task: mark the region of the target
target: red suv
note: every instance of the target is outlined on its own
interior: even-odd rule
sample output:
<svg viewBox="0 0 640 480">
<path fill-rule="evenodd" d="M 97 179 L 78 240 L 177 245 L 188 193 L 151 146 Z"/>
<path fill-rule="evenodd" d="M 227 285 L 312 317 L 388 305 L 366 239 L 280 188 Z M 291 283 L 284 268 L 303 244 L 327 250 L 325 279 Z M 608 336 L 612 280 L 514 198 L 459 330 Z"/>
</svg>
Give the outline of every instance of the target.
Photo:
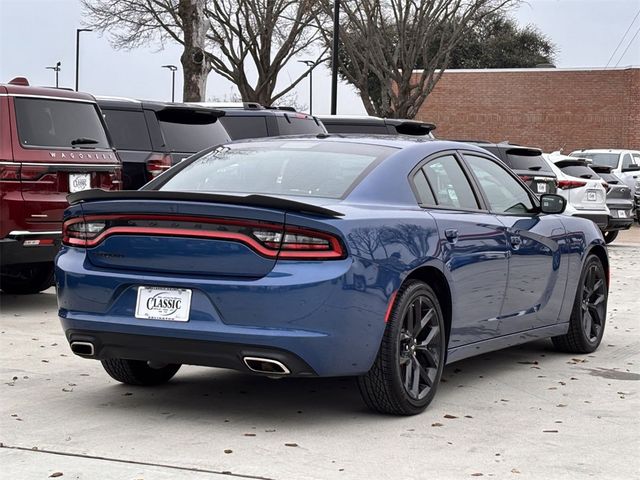
<svg viewBox="0 0 640 480">
<path fill-rule="evenodd" d="M 91 188 L 111 190 L 121 189 L 121 169 L 119 160 L 111 145 L 104 122 L 95 100 L 91 95 L 53 88 L 30 87 L 25 78 L 17 78 L 6 84 L 0 84 L 0 287 L 4 292 L 23 294 L 40 292 L 52 284 L 54 258 L 60 244 L 61 223 L 63 212 L 68 204 L 66 198 L 69 193 Z"/>
</svg>

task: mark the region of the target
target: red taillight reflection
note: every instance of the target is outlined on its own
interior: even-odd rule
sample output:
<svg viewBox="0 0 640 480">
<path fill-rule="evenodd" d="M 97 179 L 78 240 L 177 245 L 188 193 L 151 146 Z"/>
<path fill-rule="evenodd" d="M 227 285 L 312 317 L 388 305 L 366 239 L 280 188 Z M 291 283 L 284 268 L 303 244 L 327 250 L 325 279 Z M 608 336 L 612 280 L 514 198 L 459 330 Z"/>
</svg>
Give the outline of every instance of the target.
<svg viewBox="0 0 640 480">
<path fill-rule="evenodd" d="M 132 235 L 182 237 L 232 241 L 244 244 L 259 254 L 269 258 L 314 260 L 343 258 L 347 255 L 341 241 L 331 234 L 301 227 L 280 225 L 271 223 L 237 219 L 218 219 L 176 216 L 136 215 L 129 216 L 109 215 L 107 216 L 89 216 L 84 219 L 78 218 L 67 220 L 63 225 L 63 243 L 70 246 L 89 248 L 97 246 L 105 239 L 114 235 Z"/>
</svg>

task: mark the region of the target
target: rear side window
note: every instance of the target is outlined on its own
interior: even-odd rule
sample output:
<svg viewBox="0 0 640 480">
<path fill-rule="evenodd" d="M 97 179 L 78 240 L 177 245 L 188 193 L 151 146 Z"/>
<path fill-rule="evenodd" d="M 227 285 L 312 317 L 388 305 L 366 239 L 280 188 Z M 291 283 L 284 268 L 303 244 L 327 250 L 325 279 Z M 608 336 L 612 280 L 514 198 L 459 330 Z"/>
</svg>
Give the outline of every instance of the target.
<svg viewBox="0 0 640 480">
<path fill-rule="evenodd" d="M 262 116 L 224 116 L 220 120 L 232 139 L 257 138 L 265 137 L 269 136 L 267 129 L 266 118 Z"/>
<path fill-rule="evenodd" d="M 539 151 L 523 149 L 510 149 L 506 151 L 506 163 L 514 170 L 525 170 L 536 171 L 553 172 L 547 164 Z"/>
<path fill-rule="evenodd" d="M 478 209 L 479 207 L 472 189 L 466 176 L 462 170 L 456 158 L 452 154 L 432 160 L 424 166 L 423 170 L 434 194 L 437 205 L 444 207 L 456 209 Z"/>
<path fill-rule="evenodd" d="M 563 172 L 567 175 L 587 179 L 597 179 L 600 177 L 592 170 L 586 166 L 581 166 L 575 165 L 577 166 L 568 166 L 560 167 Z"/>
<path fill-rule="evenodd" d="M 22 146 L 29 147 L 99 148 L 105 149 L 110 147 L 96 104 L 85 102 L 14 97 L 19 139 Z"/>
<path fill-rule="evenodd" d="M 341 198 L 380 161 L 397 150 L 386 147 L 349 144 L 291 141 L 278 142 L 274 141 L 227 145 L 197 158 L 170 178 L 161 186 L 159 190 L 182 191 L 199 191 L 225 193 L 248 193 L 333 198 Z"/>
<path fill-rule="evenodd" d="M 207 113 L 201 113 L 197 110 L 175 109 L 168 108 L 155 112 L 164 138 L 166 148 L 171 152 L 194 153 L 212 146 L 228 142 L 230 138 L 226 130 L 217 117 Z"/>
<path fill-rule="evenodd" d="M 314 118 L 306 115 L 291 113 L 293 114 L 276 115 L 277 123 L 280 135 L 290 135 L 313 134 L 325 133 L 324 127 L 318 124 Z"/>
<path fill-rule="evenodd" d="M 387 134 L 389 133 L 385 125 L 368 125 L 346 124 L 339 123 L 335 124 L 330 124 L 324 123 L 325 127 L 329 133 L 360 134 Z"/>
<path fill-rule="evenodd" d="M 119 110 L 102 109 L 103 114 L 113 142 L 116 149 L 124 150 L 143 151 L 151 151 L 152 147 L 146 122 L 142 111 Z"/>
<path fill-rule="evenodd" d="M 424 172 L 421 168 L 414 176 L 414 185 L 419 198 L 420 205 L 436 205 L 435 199 L 432 192 L 424 173 Z"/>
</svg>

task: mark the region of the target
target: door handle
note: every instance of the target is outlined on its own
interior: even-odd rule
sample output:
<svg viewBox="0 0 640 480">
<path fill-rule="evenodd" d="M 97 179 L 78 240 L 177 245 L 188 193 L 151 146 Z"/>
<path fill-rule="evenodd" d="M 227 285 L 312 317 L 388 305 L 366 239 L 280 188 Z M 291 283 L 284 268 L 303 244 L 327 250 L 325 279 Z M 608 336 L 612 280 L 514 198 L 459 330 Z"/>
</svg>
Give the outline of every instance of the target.
<svg viewBox="0 0 640 480">
<path fill-rule="evenodd" d="M 510 238 L 510 242 L 512 246 L 514 249 L 518 249 L 521 245 L 522 244 L 522 240 L 520 236 L 511 236 Z"/>
<path fill-rule="evenodd" d="M 455 244 L 457 242 L 458 238 L 458 231 L 459 230 L 451 228 L 453 229 L 445 229 L 445 236 L 447 240 L 451 243 Z"/>
</svg>

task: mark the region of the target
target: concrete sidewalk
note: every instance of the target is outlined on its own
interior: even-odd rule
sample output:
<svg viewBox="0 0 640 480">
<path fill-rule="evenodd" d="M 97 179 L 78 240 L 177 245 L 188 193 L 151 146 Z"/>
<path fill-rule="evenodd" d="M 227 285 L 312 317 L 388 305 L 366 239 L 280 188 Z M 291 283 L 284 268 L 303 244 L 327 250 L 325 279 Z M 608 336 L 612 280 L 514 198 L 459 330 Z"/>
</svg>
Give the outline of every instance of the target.
<svg viewBox="0 0 640 480">
<path fill-rule="evenodd" d="M 219 478 L 312 479 L 448 479 L 488 477 L 499 479 L 637 479 L 640 471 L 640 228 L 622 233 L 610 248 L 612 268 L 608 323 L 601 349 L 589 356 L 557 354 L 546 340 L 462 361 L 447 367 L 435 401 L 421 416 L 402 418 L 377 415 L 365 409 L 353 379 L 282 379 L 277 381 L 216 369 L 184 367 L 170 384 L 152 389 L 119 385 L 108 377 L 98 362 L 81 359 L 70 353 L 57 318 L 54 291 L 22 298 L 2 294 L 0 326 L 0 458 L 2 479 L 45 479 L 58 472 L 63 479 L 215 479 Z"/>
</svg>

